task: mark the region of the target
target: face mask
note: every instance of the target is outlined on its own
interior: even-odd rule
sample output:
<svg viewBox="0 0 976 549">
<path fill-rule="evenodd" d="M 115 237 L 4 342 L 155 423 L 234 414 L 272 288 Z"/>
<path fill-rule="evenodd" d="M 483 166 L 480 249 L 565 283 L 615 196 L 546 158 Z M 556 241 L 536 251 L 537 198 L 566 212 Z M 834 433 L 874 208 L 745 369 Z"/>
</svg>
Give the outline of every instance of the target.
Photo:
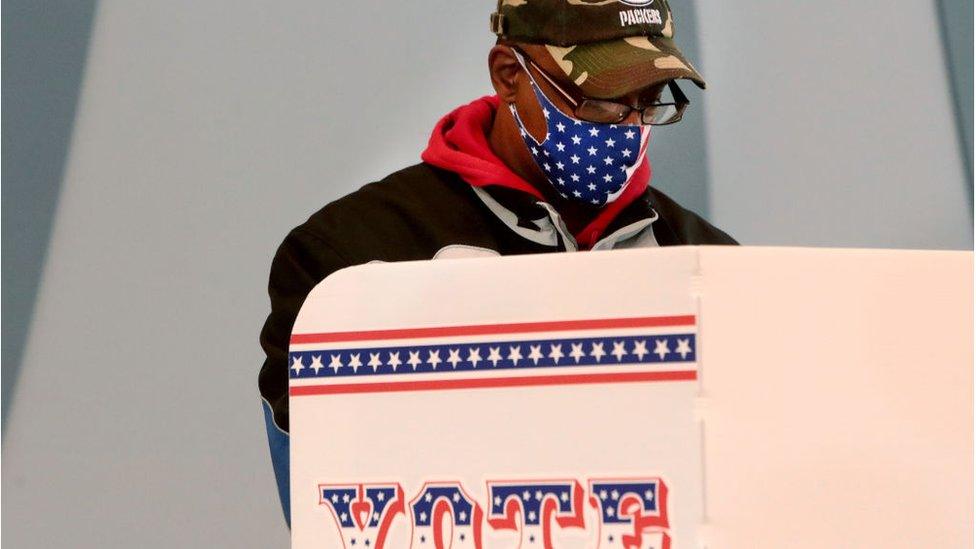
<svg viewBox="0 0 976 549">
<path fill-rule="evenodd" d="M 600 124 L 580 120 L 564 115 L 542 92 L 524 63 L 519 60 L 529 77 L 534 92 L 546 119 L 547 134 L 543 142 L 537 142 L 522 122 L 513 103 L 509 105 L 522 138 L 540 169 L 560 195 L 567 199 L 595 206 L 603 206 L 617 200 L 626 188 L 632 176 L 644 159 L 650 132 L 650 126 Z"/>
</svg>

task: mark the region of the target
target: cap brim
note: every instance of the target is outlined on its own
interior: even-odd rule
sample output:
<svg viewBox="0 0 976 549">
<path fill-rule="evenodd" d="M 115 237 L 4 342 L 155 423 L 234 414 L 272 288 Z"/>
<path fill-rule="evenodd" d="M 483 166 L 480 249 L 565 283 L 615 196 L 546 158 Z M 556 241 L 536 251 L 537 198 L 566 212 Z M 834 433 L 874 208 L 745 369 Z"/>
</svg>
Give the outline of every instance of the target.
<svg viewBox="0 0 976 549">
<path fill-rule="evenodd" d="M 704 90 L 706 84 L 703 78 L 668 37 L 632 37 L 621 39 L 566 47 L 546 45 L 545 49 L 570 80 L 575 83 L 583 94 L 589 97 L 606 99 L 620 97 L 636 90 L 674 79 L 689 79 Z"/>
</svg>

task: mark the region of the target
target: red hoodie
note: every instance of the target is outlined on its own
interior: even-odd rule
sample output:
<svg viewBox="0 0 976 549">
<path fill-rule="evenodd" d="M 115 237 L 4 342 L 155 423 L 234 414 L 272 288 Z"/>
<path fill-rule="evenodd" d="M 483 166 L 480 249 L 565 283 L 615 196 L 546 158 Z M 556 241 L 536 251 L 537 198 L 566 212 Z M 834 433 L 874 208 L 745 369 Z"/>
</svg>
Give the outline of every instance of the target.
<svg viewBox="0 0 976 549">
<path fill-rule="evenodd" d="M 454 172 L 471 185 L 479 187 L 498 185 L 529 193 L 540 200 L 544 200 L 543 196 L 536 188 L 509 169 L 490 147 L 488 137 L 500 99 L 496 96 L 486 96 L 458 108 L 441 119 L 434 128 L 427 148 L 421 155 L 423 162 Z M 604 207 L 592 221 L 574 236 L 582 249 L 591 249 L 615 217 L 627 206 L 645 192 L 651 178 L 651 164 L 646 160 L 634 173 L 628 186 L 618 199 Z"/>
</svg>

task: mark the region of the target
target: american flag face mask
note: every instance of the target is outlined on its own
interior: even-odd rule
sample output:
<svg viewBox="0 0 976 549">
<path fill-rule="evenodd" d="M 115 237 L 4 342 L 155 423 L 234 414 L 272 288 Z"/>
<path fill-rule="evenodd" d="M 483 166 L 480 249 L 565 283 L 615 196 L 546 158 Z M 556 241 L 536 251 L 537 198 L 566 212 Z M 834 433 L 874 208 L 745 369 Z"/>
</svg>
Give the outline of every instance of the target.
<svg viewBox="0 0 976 549">
<path fill-rule="evenodd" d="M 626 188 L 636 170 L 644 160 L 651 126 L 622 124 L 600 124 L 576 119 L 562 113 L 541 90 L 521 57 L 516 55 L 528 77 L 546 120 L 547 136 L 540 143 L 529 133 L 520 118 L 514 103 L 509 108 L 519 128 L 521 136 L 536 163 L 559 194 L 567 199 L 595 206 L 603 206 L 617 200 Z"/>
</svg>

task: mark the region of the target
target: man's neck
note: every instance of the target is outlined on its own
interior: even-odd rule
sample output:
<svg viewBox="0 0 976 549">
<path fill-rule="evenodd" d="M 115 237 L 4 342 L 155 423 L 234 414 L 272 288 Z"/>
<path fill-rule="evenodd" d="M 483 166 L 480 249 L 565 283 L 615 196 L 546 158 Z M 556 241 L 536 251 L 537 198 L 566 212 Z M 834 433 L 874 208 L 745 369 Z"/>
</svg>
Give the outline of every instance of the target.
<svg viewBox="0 0 976 549">
<path fill-rule="evenodd" d="M 561 198 L 532 158 L 511 117 L 504 115 L 503 106 L 496 111 L 488 137 L 489 143 L 494 153 L 517 175 L 529 183 L 542 194 L 546 201 L 559 212 L 571 233 L 576 234 L 598 215 L 599 210 Z"/>
</svg>

